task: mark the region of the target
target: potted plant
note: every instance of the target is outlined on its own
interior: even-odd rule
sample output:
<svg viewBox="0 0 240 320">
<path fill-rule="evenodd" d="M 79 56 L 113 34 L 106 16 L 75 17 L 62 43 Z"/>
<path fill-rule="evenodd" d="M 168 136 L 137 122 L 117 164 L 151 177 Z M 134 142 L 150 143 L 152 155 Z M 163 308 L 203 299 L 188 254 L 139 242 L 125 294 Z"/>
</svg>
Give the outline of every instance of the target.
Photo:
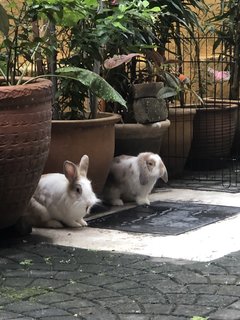
<svg viewBox="0 0 240 320">
<path fill-rule="evenodd" d="M 49 154 L 45 167 L 44 173 L 62 171 L 62 164 L 65 159 L 69 159 L 77 163 L 83 154 L 88 154 L 90 159 L 89 176 L 92 181 L 94 190 L 98 195 L 103 188 L 114 153 L 114 141 L 115 133 L 114 124 L 120 120 L 120 116 L 110 113 L 98 113 L 97 96 L 107 101 L 117 101 L 125 107 L 125 101 L 99 74 L 98 68 L 96 68 L 98 56 L 93 47 L 100 47 L 99 38 L 93 35 L 95 28 L 91 28 L 98 11 L 98 1 L 92 1 L 91 5 L 87 2 L 81 3 L 77 0 L 67 3 L 63 0 L 55 1 L 36 1 L 31 2 L 32 15 L 42 29 L 48 30 L 43 36 L 39 35 L 41 42 L 38 64 L 41 60 L 42 77 L 50 75 L 54 84 L 54 90 L 53 115 L 51 136 L 52 136 Z M 92 46 L 85 45 L 84 41 L 90 40 L 94 37 Z M 94 54 L 90 54 L 87 50 L 93 50 Z"/>
<path fill-rule="evenodd" d="M 120 92 L 124 95 L 127 100 L 128 107 L 126 110 L 115 104 L 107 107 L 114 111 L 118 112 L 122 115 L 123 123 L 115 125 L 116 131 L 116 144 L 115 155 L 126 154 L 136 155 L 144 151 L 150 151 L 156 153 L 160 152 L 162 142 L 170 123 L 168 119 L 168 110 L 166 101 L 159 93 L 162 89 L 167 90 L 162 81 L 157 81 L 157 75 L 156 70 L 153 70 L 153 66 L 150 60 L 143 54 L 134 53 L 125 55 L 116 55 L 107 59 L 104 63 L 107 72 L 107 80 Z M 136 68 L 137 64 L 142 64 L 138 71 Z M 159 79 L 160 80 L 160 73 L 158 73 Z"/>
<path fill-rule="evenodd" d="M 2 75 L 0 89 L 1 150 L 0 169 L 0 192 L 1 196 L 0 211 L 0 228 L 4 228 L 18 224 L 21 232 L 25 232 L 25 226 L 21 224 L 21 218 L 30 198 L 34 191 L 42 173 L 48 156 L 51 133 L 52 106 L 54 99 L 52 92 L 52 82 L 44 78 L 56 78 L 73 79 L 86 87 L 94 93 L 108 100 L 116 100 L 124 105 L 125 101 L 107 82 L 94 72 L 81 68 L 62 68 L 50 75 L 44 73 L 43 67 L 44 57 L 50 56 L 54 50 L 49 50 L 49 23 L 40 27 L 45 31 L 40 35 L 37 26 L 37 9 L 36 4 L 29 2 L 20 5 L 12 1 L 0 6 L 0 31 L 3 38 L 0 48 L 0 71 Z M 108 162 L 104 174 L 104 180 L 108 173 L 108 168 L 113 156 L 114 144 L 114 123 L 119 120 L 119 116 L 115 116 L 114 120 L 110 120 L 112 125 L 110 138 L 111 144 L 110 156 L 106 156 Z M 103 127 L 109 127 L 108 123 L 99 118 L 96 123 L 103 123 Z M 72 155 L 67 153 L 61 161 L 61 168 L 63 161 Z M 109 134 L 105 132 L 103 141 L 109 139 Z M 70 160 L 78 162 L 81 156 Z M 89 125 L 86 121 L 85 126 L 89 132 Z M 35 77 L 25 78 L 30 73 Z M 48 4 L 44 8 L 47 15 Z M 36 66 L 37 70 L 32 72 L 32 68 Z M 72 144 L 73 137 L 68 144 Z M 77 148 L 73 154 L 77 154 Z M 81 153 L 87 153 L 86 149 Z M 99 153 L 103 152 L 98 149 Z M 77 126 L 75 121 L 74 126 Z"/>
</svg>

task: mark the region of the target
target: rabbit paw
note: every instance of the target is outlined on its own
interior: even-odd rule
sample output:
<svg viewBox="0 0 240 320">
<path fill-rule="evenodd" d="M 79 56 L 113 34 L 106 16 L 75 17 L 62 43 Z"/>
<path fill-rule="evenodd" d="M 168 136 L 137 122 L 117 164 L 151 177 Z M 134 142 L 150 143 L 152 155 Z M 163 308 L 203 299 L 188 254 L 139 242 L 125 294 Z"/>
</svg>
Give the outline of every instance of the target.
<svg viewBox="0 0 240 320">
<path fill-rule="evenodd" d="M 136 203 L 139 205 L 150 205 L 150 202 L 148 198 L 136 198 Z"/>
<path fill-rule="evenodd" d="M 45 227 L 50 228 L 63 228 L 63 224 L 59 221 L 55 220 L 50 220 L 45 223 Z"/>
<path fill-rule="evenodd" d="M 111 204 L 115 206 L 123 206 L 124 204 L 122 200 L 120 199 L 113 199 L 112 201 L 111 199 Z"/>
<path fill-rule="evenodd" d="M 79 222 L 81 225 L 82 226 L 84 227 L 88 225 L 87 223 L 84 219 L 80 219 Z"/>
</svg>

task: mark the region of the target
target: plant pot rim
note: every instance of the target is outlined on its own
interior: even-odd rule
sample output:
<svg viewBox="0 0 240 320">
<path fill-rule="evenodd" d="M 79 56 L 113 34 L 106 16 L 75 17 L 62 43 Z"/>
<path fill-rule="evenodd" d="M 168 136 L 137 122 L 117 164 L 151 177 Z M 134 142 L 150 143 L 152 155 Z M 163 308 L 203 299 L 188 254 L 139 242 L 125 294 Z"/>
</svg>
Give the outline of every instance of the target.
<svg viewBox="0 0 240 320">
<path fill-rule="evenodd" d="M 222 109 L 233 109 L 238 108 L 238 104 L 236 103 L 229 102 L 229 104 L 225 102 L 220 101 L 216 101 L 216 103 L 214 103 L 214 100 L 204 101 L 207 103 L 204 105 L 198 104 L 190 105 L 192 104 L 188 104 L 184 105 L 187 107 L 182 108 L 177 106 L 176 109 L 179 108 L 182 110 L 182 109 L 186 109 L 190 108 L 191 110 L 195 110 L 194 109 L 198 112 L 207 111 L 205 110 L 214 111 L 222 111 Z"/>
<path fill-rule="evenodd" d="M 100 126 L 110 124 L 114 124 L 121 121 L 121 115 L 115 113 L 105 112 L 99 112 L 98 114 L 98 118 L 94 119 L 76 120 L 52 120 L 52 125 L 54 125 L 69 126 L 70 124 L 73 126 L 77 126 L 81 125 L 83 127 L 96 126 Z"/>
<path fill-rule="evenodd" d="M 185 106 L 187 107 L 174 106 L 170 106 L 169 108 L 169 112 L 171 111 L 175 114 L 180 114 L 178 115 L 187 114 L 195 114 L 196 112 L 196 107 L 191 105 L 192 104 L 188 104 L 188 105 Z"/>
<path fill-rule="evenodd" d="M 34 79 L 34 80 L 26 84 L 12 85 L 1 85 L 1 82 L 4 81 L 4 78 L 0 76 L 0 91 L 3 92 L 7 92 L 15 90 L 17 91 L 19 90 L 23 90 L 21 89 L 27 86 L 28 88 L 29 86 L 34 88 L 39 86 L 39 84 L 45 85 L 47 84 L 50 86 L 52 86 L 52 81 L 46 78 L 36 78 L 35 80 L 34 77 L 23 77 L 24 82 L 25 81 L 29 80 Z M 19 79 L 19 77 L 16 77 L 16 79 Z"/>
</svg>

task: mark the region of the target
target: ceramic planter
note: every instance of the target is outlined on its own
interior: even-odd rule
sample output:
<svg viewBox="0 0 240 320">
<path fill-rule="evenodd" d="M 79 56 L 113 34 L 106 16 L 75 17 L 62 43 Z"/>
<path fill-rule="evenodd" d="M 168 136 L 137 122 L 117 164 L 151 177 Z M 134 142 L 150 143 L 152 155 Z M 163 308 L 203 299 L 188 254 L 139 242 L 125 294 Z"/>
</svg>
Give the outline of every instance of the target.
<svg viewBox="0 0 240 320">
<path fill-rule="evenodd" d="M 196 108 L 196 113 L 193 124 L 193 139 L 189 157 L 189 164 L 191 168 L 206 169 L 214 169 L 223 167 L 228 159 L 230 158 L 233 141 L 235 135 L 237 122 L 238 106 L 234 104 L 228 104 L 214 101 L 216 102 L 207 102 L 205 106 Z"/>
<path fill-rule="evenodd" d="M 204 100 L 209 103 L 215 101 L 219 103 L 228 104 L 234 104 L 238 105 L 237 112 L 237 123 L 234 137 L 232 147 L 232 154 L 238 156 L 240 153 L 240 142 L 239 144 L 240 138 L 240 100 L 219 99 L 210 98 L 205 98 Z"/>
<path fill-rule="evenodd" d="M 114 155 L 115 130 L 114 126 L 121 118 L 119 115 L 110 113 L 99 113 L 99 117 L 97 119 L 85 120 L 56 120 L 52 121 L 52 136 L 49 155 L 44 171 L 45 173 L 54 172 L 63 172 L 63 162 L 67 159 L 78 164 L 82 155 L 87 154 L 90 160 L 88 176 L 92 182 L 93 188 L 96 193 L 100 194 L 105 183 L 109 170 L 110 164 Z"/>
<path fill-rule="evenodd" d="M 168 120 L 158 122 L 151 124 L 116 124 L 115 127 L 116 132 L 115 145 L 115 155 L 127 154 L 128 155 L 137 155 L 141 152 L 149 151 L 155 153 L 160 153 L 160 151 L 164 137 L 171 122 L 167 119 Z"/>
<path fill-rule="evenodd" d="M 184 169 L 188 156 L 192 141 L 193 135 L 193 120 L 196 112 L 195 108 L 189 105 L 184 108 L 178 107 L 169 107 L 169 115 L 168 117 L 171 123 L 164 138 L 163 143 L 160 154 L 167 168 L 169 177 L 172 178 L 182 176 Z"/>
<path fill-rule="evenodd" d="M 48 155 L 51 133 L 52 83 L 48 80 L 40 79 L 36 81 L 25 85 L 7 86 L 0 87 L 0 229 L 8 227 L 17 223 L 22 216 L 31 197 L 34 192 L 43 170 Z"/>
</svg>

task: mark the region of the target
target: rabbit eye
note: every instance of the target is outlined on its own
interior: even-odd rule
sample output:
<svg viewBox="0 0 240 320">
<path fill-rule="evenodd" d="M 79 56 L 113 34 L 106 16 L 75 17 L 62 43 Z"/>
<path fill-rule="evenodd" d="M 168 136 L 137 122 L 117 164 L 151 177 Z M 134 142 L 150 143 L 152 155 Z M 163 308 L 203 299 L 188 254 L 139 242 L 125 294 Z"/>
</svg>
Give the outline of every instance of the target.
<svg viewBox="0 0 240 320">
<path fill-rule="evenodd" d="M 75 189 L 78 194 L 81 194 L 82 193 L 82 189 L 80 185 L 76 186 L 76 189 Z"/>
</svg>

